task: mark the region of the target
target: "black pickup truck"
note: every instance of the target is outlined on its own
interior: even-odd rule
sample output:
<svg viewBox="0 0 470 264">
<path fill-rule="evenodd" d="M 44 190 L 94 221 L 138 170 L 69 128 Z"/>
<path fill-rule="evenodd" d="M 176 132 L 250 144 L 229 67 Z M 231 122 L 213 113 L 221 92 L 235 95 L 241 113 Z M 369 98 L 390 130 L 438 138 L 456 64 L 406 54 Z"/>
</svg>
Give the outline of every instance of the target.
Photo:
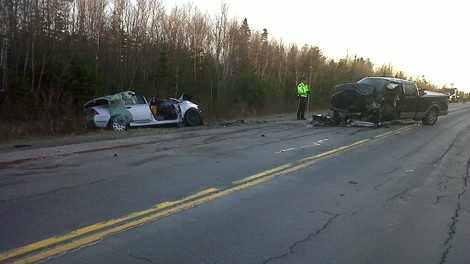
<svg viewBox="0 0 470 264">
<path fill-rule="evenodd" d="M 376 123 L 401 119 L 411 119 L 417 121 L 421 120 L 424 125 L 432 125 L 436 123 L 438 116 L 447 115 L 448 111 L 448 95 L 440 93 L 419 89 L 414 82 L 396 78 L 382 77 L 365 77 L 357 82 L 341 84 L 334 87 L 335 91 L 331 98 L 332 102 L 331 108 L 329 112 L 329 117 L 339 122 L 346 119 L 354 119 Z"/>
</svg>

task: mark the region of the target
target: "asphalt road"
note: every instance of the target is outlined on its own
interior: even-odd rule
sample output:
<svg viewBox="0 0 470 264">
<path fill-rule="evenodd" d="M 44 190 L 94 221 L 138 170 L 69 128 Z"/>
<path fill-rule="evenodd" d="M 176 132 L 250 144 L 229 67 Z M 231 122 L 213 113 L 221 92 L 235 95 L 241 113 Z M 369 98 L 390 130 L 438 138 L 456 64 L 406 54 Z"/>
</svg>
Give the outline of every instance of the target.
<svg viewBox="0 0 470 264">
<path fill-rule="evenodd" d="M 42 148 L 34 147 L 15 151 L 0 152 L 0 262 L 95 263 L 467 263 L 470 258 L 468 249 L 470 229 L 468 182 L 470 158 L 470 108 L 462 104 L 451 104 L 449 116 L 439 118 L 435 126 L 425 126 L 415 122 L 385 125 L 379 128 L 359 127 L 313 127 L 304 122 L 289 119 L 240 125 L 234 124 L 211 129 L 182 130 L 175 133 L 143 134 L 110 140 L 90 141 L 83 144 L 56 145 Z"/>
</svg>

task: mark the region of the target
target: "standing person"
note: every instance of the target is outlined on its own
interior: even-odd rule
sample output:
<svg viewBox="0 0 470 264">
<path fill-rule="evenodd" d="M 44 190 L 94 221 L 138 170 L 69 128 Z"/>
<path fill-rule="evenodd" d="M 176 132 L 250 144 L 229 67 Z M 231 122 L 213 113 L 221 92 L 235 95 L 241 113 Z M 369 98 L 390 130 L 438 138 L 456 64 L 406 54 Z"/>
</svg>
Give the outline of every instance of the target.
<svg viewBox="0 0 470 264">
<path fill-rule="evenodd" d="M 307 79 L 304 75 L 304 77 L 302 77 L 302 82 L 298 84 L 297 88 L 298 96 L 297 118 L 297 120 L 306 120 L 305 116 L 304 116 L 309 94 L 310 93 L 308 85 L 306 83 Z"/>
<path fill-rule="evenodd" d="M 467 99 L 467 95 L 468 94 L 464 93 L 463 98 L 463 104 L 466 104 Z"/>
</svg>

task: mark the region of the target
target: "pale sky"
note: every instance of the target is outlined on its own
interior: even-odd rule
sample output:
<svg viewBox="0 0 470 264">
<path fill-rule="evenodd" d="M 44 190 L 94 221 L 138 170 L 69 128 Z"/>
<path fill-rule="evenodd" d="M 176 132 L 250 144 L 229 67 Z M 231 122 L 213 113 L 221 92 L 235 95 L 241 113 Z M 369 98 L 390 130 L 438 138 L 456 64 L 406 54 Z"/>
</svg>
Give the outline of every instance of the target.
<svg viewBox="0 0 470 264">
<path fill-rule="evenodd" d="M 452 82 L 456 88 L 470 92 L 470 50 L 470 15 L 467 1 L 461 0 L 395 0 L 391 1 L 373 0 L 292 0 L 279 2 L 263 0 L 163 0 L 164 5 L 169 10 L 175 6 L 180 6 L 191 3 L 202 12 L 214 17 L 220 14 L 222 1 L 228 4 L 228 18 L 237 18 L 240 23 L 246 17 L 251 31 L 261 31 L 266 27 L 270 38 L 274 38 L 287 44 L 296 43 L 300 46 L 307 45 L 316 46 L 322 50 L 327 59 L 341 59 L 348 55 L 369 58 L 375 65 L 392 64 L 396 70 L 404 71 L 410 77 L 425 76 L 426 80 L 440 87 L 446 85 L 450 88 Z"/>
</svg>

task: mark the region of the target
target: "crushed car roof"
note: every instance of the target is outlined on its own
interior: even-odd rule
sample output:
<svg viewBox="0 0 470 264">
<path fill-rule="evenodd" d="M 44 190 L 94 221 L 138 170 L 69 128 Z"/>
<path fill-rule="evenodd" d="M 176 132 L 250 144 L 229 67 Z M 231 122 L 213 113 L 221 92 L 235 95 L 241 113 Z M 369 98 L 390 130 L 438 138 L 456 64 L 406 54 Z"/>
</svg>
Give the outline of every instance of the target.
<svg viewBox="0 0 470 264">
<path fill-rule="evenodd" d="M 101 105 L 108 104 L 110 100 L 110 96 L 108 95 L 109 96 L 105 96 L 97 98 L 96 98 L 88 102 L 83 105 L 83 108 L 87 108 Z"/>
<path fill-rule="evenodd" d="M 120 92 L 110 95 L 99 97 L 92 100 L 91 100 L 83 105 L 83 108 L 95 107 L 96 106 L 103 105 L 107 105 L 110 101 L 112 96 L 115 95 L 124 93 L 132 95 L 136 94 L 132 91 L 122 91 L 124 92 Z"/>
</svg>

